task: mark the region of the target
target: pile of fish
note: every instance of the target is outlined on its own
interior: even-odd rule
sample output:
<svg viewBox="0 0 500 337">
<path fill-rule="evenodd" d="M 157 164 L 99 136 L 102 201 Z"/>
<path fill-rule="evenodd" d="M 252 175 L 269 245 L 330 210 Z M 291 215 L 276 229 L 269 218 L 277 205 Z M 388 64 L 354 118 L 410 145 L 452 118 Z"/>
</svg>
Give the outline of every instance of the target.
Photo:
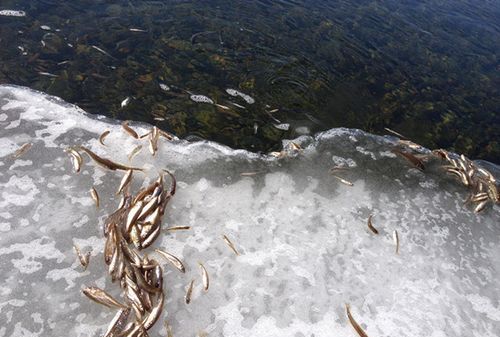
<svg viewBox="0 0 500 337">
<path fill-rule="evenodd" d="M 175 194 L 176 188 L 176 180 L 173 174 L 164 168 L 156 181 L 141 189 L 134 195 L 130 190 L 134 171 L 143 171 L 142 168 L 127 166 L 102 157 L 83 146 L 66 149 L 72 161 L 75 172 L 80 172 L 83 159 L 79 151 L 83 151 L 95 162 L 106 169 L 126 171 L 117 190 L 117 195 L 122 194 L 118 208 L 108 216 L 103 225 L 103 232 L 105 240 L 104 251 L 104 258 L 112 282 L 118 282 L 124 298 L 122 302 L 98 287 L 85 287 L 82 292 L 92 300 L 105 306 L 119 310 L 109 325 L 104 337 L 123 336 L 148 336 L 147 332 L 158 320 L 162 312 L 165 299 L 163 288 L 163 271 L 159 262 L 141 251 L 151 246 L 161 233 L 163 216 L 168 203 Z M 160 135 L 172 141 L 174 137 L 154 127 L 151 131 L 140 137 L 125 121 L 122 125 L 124 132 L 137 139 L 148 138 L 149 146 L 152 155 L 156 154 Z M 160 249 L 154 249 L 157 253 L 168 261 L 181 272 L 185 272 L 184 264 L 175 256 Z M 75 250 L 80 262 L 85 269 L 89 262 L 90 253 L 83 254 L 76 245 Z M 209 275 L 201 261 L 199 264 L 205 292 L 209 287 Z M 186 296 L 186 303 L 190 303 L 194 282 L 194 278 L 190 283 Z M 91 197 L 99 208 L 99 195 L 92 186 Z M 164 185 L 164 174 L 171 178 L 171 185 L 168 190 Z M 100 144 L 105 146 L 104 140 L 110 132 L 105 130 L 99 138 Z M 169 227 L 168 230 L 190 229 L 188 226 Z M 134 149 L 129 158 L 140 151 Z"/>
<path fill-rule="evenodd" d="M 460 182 L 471 190 L 471 193 L 465 203 L 470 203 L 475 204 L 474 208 L 474 212 L 481 212 L 490 203 L 500 203 L 500 194 L 496 185 L 496 179 L 490 172 L 478 166 L 463 155 L 459 156 L 455 156 L 444 150 L 441 149 L 432 151 L 434 154 L 447 161 L 447 165 L 442 166 L 446 171 L 448 173 L 458 178 Z"/>
</svg>

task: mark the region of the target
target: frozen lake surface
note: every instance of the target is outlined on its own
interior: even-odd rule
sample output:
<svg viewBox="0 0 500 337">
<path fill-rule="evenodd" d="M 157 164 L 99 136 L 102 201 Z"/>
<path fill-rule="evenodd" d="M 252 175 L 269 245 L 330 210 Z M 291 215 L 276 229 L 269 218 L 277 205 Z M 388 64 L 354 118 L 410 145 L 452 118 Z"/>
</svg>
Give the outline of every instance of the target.
<svg viewBox="0 0 500 337">
<path fill-rule="evenodd" d="M 168 206 L 163 226 L 192 226 L 189 231 L 163 232 L 154 245 L 172 252 L 185 262 L 187 270 L 183 275 L 165 263 L 164 288 L 167 298 L 163 317 L 150 332 L 150 336 L 166 336 L 163 320 L 168 320 L 176 337 L 203 335 L 233 337 L 306 337 L 357 336 L 345 314 L 345 303 L 350 304 L 353 316 L 370 336 L 458 336 L 495 337 L 500 335 L 500 212 L 497 204 L 476 215 L 464 202 L 468 195 L 467 190 L 440 170 L 437 162 L 421 173 L 390 152 L 397 139 L 371 135 L 358 130 L 334 129 L 314 136 L 296 139 L 305 150 L 282 159 L 231 149 L 212 142 L 162 142 L 155 158 L 145 149 L 131 161 L 133 165 L 149 168 L 144 174 L 136 174 L 133 183 L 134 191 L 155 177 L 159 169 L 166 168 L 174 172 L 178 182 L 178 192 Z M 101 227 L 106 216 L 116 209 L 118 202 L 115 192 L 123 174 L 99 168 L 86 157 L 81 173 L 75 174 L 64 148 L 82 144 L 102 155 L 127 164 L 127 154 L 140 142 L 124 133 L 118 121 L 92 116 L 58 99 L 20 87 L 0 86 L 0 323 L 0 336 L 101 336 L 115 312 L 91 302 L 80 291 L 85 286 L 98 285 L 118 297 L 119 287 L 109 281 L 102 254 L 104 240 Z M 74 243 L 92 253 L 89 268 L 83 272 L 73 250 Z M 203 262 L 209 272 L 211 283 L 208 293 L 202 290 L 198 261 Z M 336 174 L 352 182 L 354 186 L 345 185 L 330 174 L 329 169 L 336 164 L 350 167 Z M 184 302 L 185 289 L 193 277 L 195 281 L 193 300 L 188 306 Z M 33 143 L 32 148 L 17 160 L 10 155 L 25 142 Z M 88 191 L 93 185 L 99 193 L 102 206 L 97 210 Z M 221 239 L 227 234 L 241 254 L 237 257 Z M 401 251 L 396 255 L 392 232 L 398 230 Z M 102 147 L 96 138 L 106 129 L 112 131 Z M 373 234 L 366 225 L 369 214 L 380 235 Z M 130 123 L 143 134 L 149 126 Z M 256 175 L 240 176 L 251 171 Z"/>
</svg>

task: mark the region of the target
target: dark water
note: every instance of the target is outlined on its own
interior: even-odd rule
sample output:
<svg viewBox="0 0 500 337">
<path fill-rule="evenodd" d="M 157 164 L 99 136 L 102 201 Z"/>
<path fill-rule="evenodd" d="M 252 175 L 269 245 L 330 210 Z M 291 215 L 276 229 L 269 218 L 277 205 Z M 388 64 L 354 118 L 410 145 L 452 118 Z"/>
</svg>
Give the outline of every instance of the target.
<svg viewBox="0 0 500 337">
<path fill-rule="evenodd" d="M 196 136 L 255 151 L 266 151 L 279 147 L 281 139 L 340 126 L 360 128 L 373 133 L 383 133 L 384 127 L 389 127 L 430 148 L 441 147 L 500 163 L 500 2 L 496 1 L 165 1 L 3 1 L 0 8 L 26 11 L 26 17 L 0 17 L 0 82 L 24 85 L 56 95 L 89 111 L 123 119 L 141 120 L 153 123 L 182 137 Z M 188 92 L 205 95 L 229 109 L 191 101 Z M 237 89 L 255 98 L 255 105 L 227 95 L 226 88 Z M 290 123 L 290 130 L 279 130 L 274 124 Z M 132 97 L 129 104 L 121 109 L 120 103 L 127 97 Z M 159 87 L 161 82 L 172 89 L 166 92 Z M 245 107 L 232 106 L 231 101 Z M 133 32 L 130 28 L 145 30 Z"/>
</svg>

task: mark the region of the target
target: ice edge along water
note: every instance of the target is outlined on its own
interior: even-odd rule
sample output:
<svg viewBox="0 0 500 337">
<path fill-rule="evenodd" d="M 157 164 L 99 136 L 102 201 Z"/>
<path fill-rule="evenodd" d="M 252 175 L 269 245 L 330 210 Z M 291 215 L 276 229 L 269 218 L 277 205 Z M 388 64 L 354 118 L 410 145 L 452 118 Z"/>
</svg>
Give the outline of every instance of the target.
<svg viewBox="0 0 500 337">
<path fill-rule="evenodd" d="M 411 168 L 389 151 L 394 144 L 394 139 L 375 136 L 356 130 L 334 129 L 315 136 L 296 139 L 306 148 L 299 157 L 278 160 L 208 142 L 184 142 L 162 143 L 156 159 L 144 150 L 131 162 L 151 169 L 146 176 L 137 177 L 134 186 L 153 177 L 158 168 L 174 170 L 181 187 L 168 208 L 165 225 L 191 225 L 192 231 L 161 234 L 157 245 L 183 258 L 187 265 L 186 276 L 164 265 L 167 302 L 165 315 L 177 337 L 190 336 L 206 331 L 209 336 L 318 336 L 356 336 L 344 314 L 344 304 L 349 303 L 354 316 L 370 336 L 500 336 L 499 236 L 500 230 L 498 205 L 476 215 L 463 204 L 468 192 L 452 179 L 435 170 L 423 173 Z M 69 159 L 63 151 L 66 146 L 84 144 L 97 152 L 121 162 L 127 162 L 127 155 L 138 142 L 122 132 L 116 121 L 90 115 L 62 100 L 20 87 L 0 86 L 0 319 L 0 336 L 99 336 L 115 312 L 92 303 L 79 291 L 83 286 L 98 285 L 118 295 L 117 285 L 108 282 L 102 258 L 102 221 L 118 205 L 114 193 L 121 177 L 120 173 L 104 171 L 87 161 L 80 174 L 74 174 Z M 85 251 L 93 249 L 89 269 L 83 272 L 71 247 L 75 242 Z M 354 183 L 353 187 L 345 186 L 328 174 L 328 169 L 340 163 L 352 168 L 339 174 Z M 211 277 L 210 291 L 203 293 L 197 262 L 203 261 Z M 192 278 L 197 279 L 192 302 L 186 306 L 183 299 L 186 286 Z M 18 160 L 9 155 L 25 142 L 33 142 L 33 148 Z M 97 211 L 87 191 L 94 185 L 101 196 L 102 207 Z M 236 257 L 221 239 L 224 233 L 232 239 L 241 255 Z M 401 237 L 401 253 L 396 256 L 391 234 L 396 229 Z M 377 237 L 368 230 L 366 222 L 369 214 L 380 233 Z M 98 144 L 97 137 L 106 129 L 111 130 L 104 147 Z M 166 335 L 161 320 L 149 335 Z M 252 177 L 240 177 L 242 172 L 263 172 Z M 147 125 L 131 124 L 140 132 L 146 132 Z"/>
</svg>

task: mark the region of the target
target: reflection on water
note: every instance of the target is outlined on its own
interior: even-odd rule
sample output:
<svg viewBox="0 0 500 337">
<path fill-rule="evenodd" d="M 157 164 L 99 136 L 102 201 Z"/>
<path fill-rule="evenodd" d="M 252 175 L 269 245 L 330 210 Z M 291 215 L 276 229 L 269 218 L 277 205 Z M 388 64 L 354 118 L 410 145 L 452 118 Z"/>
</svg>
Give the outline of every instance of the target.
<svg viewBox="0 0 500 337">
<path fill-rule="evenodd" d="M 1 9 L 25 10 L 26 17 L 0 16 L 0 82 L 24 85 L 59 96 L 91 112 L 106 114 L 116 118 L 148 121 L 179 135 L 212 139 L 232 146 L 258 150 L 268 150 L 279 147 L 280 139 L 340 126 L 355 127 L 378 133 L 389 127 L 431 148 L 445 147 L 474 156 L 498 162 L 500 157 L 500 79 L 499 74 L 500 8 L 499 3 L 420 1 L 197 1 L 2 1 Z M 231 96 L 225 89 L 236 89 L 256 100 L 251 105 L 241 96 Z M 191 95 L 203 95 L 219 105 L 191 100 Z M 289 128 L 275 127 L 290 124 Z M 120 104 L 129 96 L 127 104 Z"/>
</svg>

